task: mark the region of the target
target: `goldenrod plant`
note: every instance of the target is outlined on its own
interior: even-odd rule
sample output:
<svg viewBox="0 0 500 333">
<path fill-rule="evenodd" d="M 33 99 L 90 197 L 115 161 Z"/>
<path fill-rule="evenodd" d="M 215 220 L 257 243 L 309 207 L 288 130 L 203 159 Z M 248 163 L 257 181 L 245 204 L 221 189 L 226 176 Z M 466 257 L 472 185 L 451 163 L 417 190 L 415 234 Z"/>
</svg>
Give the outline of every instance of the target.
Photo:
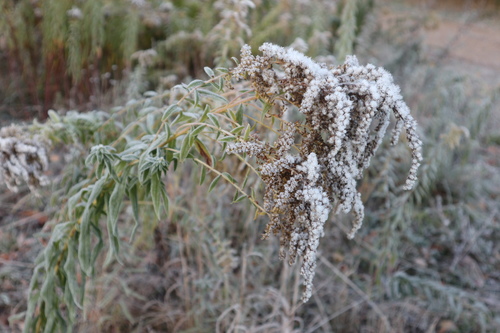
<svg viewBox="0 0 500 333">
<path fill-rule="evenodd" d="M 249 200 L 259 214 L 267 214 L 269 221 L 263 237 L 279 234 L 281 247 L 280 258 L 284 259 L 288 251 L 290 264 L 302 257 L 301 273 L 305 287 L 302 298 L 305 303 L 312 294 L 318 244 L 331 211 L 335 214 L 353 212 L 353 226 L 347 237 L 352 238 L 363 222 L 364 210 L 356 184 L 381 143 L 393 114 L 396 120 L 391 141 L 396 143 L 404 127 L 411 152 L 411 166 L 407 180 L 401 179 L 401 191 L 413 188 L 421 158 L 421 142 L 417 136 L 416 124 L 389 73 L 372 65 L 361 66 L 353 55 L 343 65 L 329 67 L 315 62 L 294 49 L 267 43 L 260 47 L 261 55 L 253 56 L 249 46 L 244 45 L 238 66 L 234 70 L 204 68 L 210 79 L 193 81 L 161 94 L 150 92 L 142 100 L 134 100 L 106 115 L 70 113 L 62 118 L 52 111 L 49 122 L 39 125 L 47 136 L 58 141 L 68 137 L 75 144 L 93 145 L 85 160 L 86 170 L 78 177 L 73 177 L 58 202 L 62 207 L 57 216 L 49 242 L 37 260 L 31 284 L 25 331 L 50 331 L 74 325 L 85 302 L 86 280 L 94 275 L 105 243 L 110 244 L 106 261 L 122 261 L 120 219 L 121 212 L 129 205 L 136 227 L 141 221 L 141 202 L 150 201 L 158 220 L 170 213 L 170 203 L 165 184 L 168 169 L 181 172 L 186 161 L 193 161 L 201 171 L 200 183 L 211 177 L 210 192 L 221 179 L 235 188 L 234 202 Z M 235 154 L 247 173 L 243 180 L 225 170 L 221 163 L 228 158 L 227 153 Z M 265 186 L 263 202 L 247 184 L 250 172 L 259 175 Z M 294 107 L 303 115 L 303 119 L 292 123 L 283 119 Z M 251 163 L 250 156 L 257 156 L 257 166 Z M 278 136 L 273 140 L 266 132 L 274 132 Z"/>
</svg>

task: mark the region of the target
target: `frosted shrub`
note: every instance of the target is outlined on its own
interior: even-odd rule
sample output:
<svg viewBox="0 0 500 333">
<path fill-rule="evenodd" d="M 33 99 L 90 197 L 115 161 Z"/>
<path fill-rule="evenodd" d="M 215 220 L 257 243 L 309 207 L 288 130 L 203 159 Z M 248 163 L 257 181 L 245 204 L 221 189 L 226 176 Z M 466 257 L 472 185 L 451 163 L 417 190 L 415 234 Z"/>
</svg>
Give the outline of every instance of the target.
<svg viewBox="0 0 500 333">
<path fill-rule="evenodd" d="M 86 281 L 98 268 L 97 261 L 105 244 L 109 252 L 105 262 L 122 261 L 121 243 L 123 238 L 132 239 L 136 229 L 144 218 L 172 216 L 169 209 L 169 198 L 164 181 L 168 170 L 184 170 L 178 166 L 189 160 L 200 169 L 200 184 L 210 178 L 209 193 L 222 178 L 235 189 L 234 203 L 246 199 L 261 213 L 270 216 L 263 236 L 279 235 L 281 260 L 288 254 L 290 265 L 301 257 L 305 289 L 302 298 L 304 302 L 310 299 L 319 242 L 330 214 L 353 212 L 353 226 L 347 237 L 353 238 L 363 221 L 364 207 L 356 185 L 382 141 L 393 114 L 396 120 L 391 142 L 395 144 L 404 127 L 412 155 L 412 163 L 403 189 L 412 189 L 421 157 L 421 143 L 416 134 L 416 124 L 389 73 L 372 65 L 360 66 L 355 57 L 348 57 L 343 65 L 332 67 L 316 63 L 299 52 L 270 44 L 261 46 L 262 56 L 253 56 L 248 46 L 243 46 L 240 64 L 233 70 L 204 68 L 210 80 L 195 80 L 162 93 L 146 92 L 143 99 L 129 101 L 124 107 L 114 108 L 110 113 L 96 112 L 81 114 L 70 112 L 63 118 L 51 111 L 49 121 L 41 126 L 41 132 L 53 141 L 82 147 L 90 154 L 63 179 L 65 192 L 56 194 L 60 210 L 53 220 L 54 227 L 46 247 L 37 259 L 30 287 L 30 297 L 26 315 L 25 332 L 51 330 L 57 327 L 70 327 L 80 315 L 79 309 L 84 309 Z M 2 170 L 8 170 L 14 164 L 27 172 L 18 174 L 31 185 L 44 183 L 42 173 L 46 166 L 46 155 L 35 142 L 19 139 L 17 151 L 9 139 L 0 136 L 3 153 Z M 247 172 L 243 182 L 232 177 L 230 163 L 223 163 L 227 153 L 236 155 Z M 262 207 L 248 179 L 252 171 L 260 177 L 265 185 Z M 291 108 L 297 108 L 305 119 L 295 123 L 285 121 L 283 115 Z M 277 139 L 273 142 L 258 137 L 256 133 L 274 132 L 276 122 L 280 125 Z M 242 154 L 255 155 L 259 168 L 255 169 Z M 133 230 L 121 227 L 128 220 L 134 224 Z M 9 151 L 26 154 L 13 160 Z M 150 203 L 154 209 L 141 210 L 142 203 Z M 230 86 L 232 78 L 243 81 Z M 261 113 L 261 121 L 253 117 L 256 112 Z M 104 231 L 108 235 L 107 244 L 103 238 Z M 125 208 L 132 214 L 121 214 Z"/>
<path fill-rule="evenodd" d="M 421 142 L 416 133 L 416 124 L 401 96 L 399 89 L 388 72 L 372 65 L 360 66 L 355 56 L 348 57 L 343 65 L 331 68 L 318 64 L 297 51 L 267 43 L 261 46 L 262 56 L 253 56 L 249 46 L 243 46 L 241 62 L 233 72 L 235 78 L 249 78 L 259 97 L 271 104 L 279 106 L 283 114 L 290 105 L 295 105 L 306 118 L 302 124 L 290 124 L 280 135 L 274 145 L 266 145 L 253 137 L 250 141 L 231 144 L 227 152 L 244 152 L 257 156 L 262 178 L 266 186 L 264 208 L 269 215 L 270 220 L 263 237 L 279 233 L 281 248 L 279 256 L 283 259 L 288 251 L 290 264 L 294 263 L 297 257 L 303 257 L 301 272 L 305 280 L 304 302 L 308 300 L 311 294 L 319 238 L 323 235 L 323 228 L 331 209 L 335 213 L 352 211 L 354 216 L 353 227 L 347 237 L 352 238 L 361 226 L 364 215 L 364 207 L 356 187 L 356 180 L 361 178 L 371 159 L 381 143 L 390 121 L 391 113 L 397 119 L 392 135 L 392 144 L 396 143 L 404 127 L 412 155 L 412 163 L 404 189 L 409 190 L 414 186 L 421 159 Z M 293 154 L 291 148 L 298 136 L 298 154 Z"/>
</svg>

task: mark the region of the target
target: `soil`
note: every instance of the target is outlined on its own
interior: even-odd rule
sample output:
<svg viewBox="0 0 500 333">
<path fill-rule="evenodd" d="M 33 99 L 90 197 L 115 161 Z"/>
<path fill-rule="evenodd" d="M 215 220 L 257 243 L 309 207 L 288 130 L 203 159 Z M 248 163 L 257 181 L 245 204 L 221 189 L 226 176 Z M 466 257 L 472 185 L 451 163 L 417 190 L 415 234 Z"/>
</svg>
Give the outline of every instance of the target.
<svg viewBox="0 0 500 333">
<path fill-rule="evenodd" d="M 387 9 L 386 14 L 391 17 L 421 17 L 423 24 L 422 35 L 423 41 L 429 56 L 441 56 L 445 55 L 445 59 L 439 64 L 446 66 L 460 74 L 468 76 L 486 89 L 495 89 L 500 88 L 500 1 L 475 1 L 427 0 L 423 1 L 407 0 L 403 1 L 383 1 Z"/>
</svg>

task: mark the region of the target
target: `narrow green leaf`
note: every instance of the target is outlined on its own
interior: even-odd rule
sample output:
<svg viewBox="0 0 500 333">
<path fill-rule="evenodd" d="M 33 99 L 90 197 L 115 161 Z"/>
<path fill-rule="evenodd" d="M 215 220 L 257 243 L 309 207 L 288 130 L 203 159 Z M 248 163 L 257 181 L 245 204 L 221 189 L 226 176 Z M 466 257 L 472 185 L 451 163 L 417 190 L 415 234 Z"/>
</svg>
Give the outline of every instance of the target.
<svg viewBox="0 0 500 333">
<path fill-rule="evenodd" d="M 164 184 L 159 174 L 157 173 L 151 176 L 151 190 L 150 194 L 152 199 L 154 211 L 159 221 L 161 218 L 162 200 L 161 187 L 165 185 Z"/>
<path fill-rule="evenodd" d="M 254 200 L 249 202 L 257 209 L 256 212 L 255 216 L 257 217 L 258 216 L 262 213 L 257 206 L 257 201 L 254 188 L 252 186 L 251 191 L 251 193 L 250 198 Z"/>
<path fill-rule="evenodd" d="M 108 231 L 114 235 L 118 235 L 117 226 L 117 222 L 119 214 L 123 201 L 126 191 L 127 185 L 125 180 L 128 179 L 128 172 L 124 172 L 122 175 L 122 182 L 116 184 L 110 196 L 108 203 L 108 214 L 107 216 L 109 221 L 112 228 Z"/>
<path fill-rule="evenodd" d="M 206 126 L 207 125 L 200 125 L 198 126 L 191 131 L 191 136 L 194 138 L 200 133 L 203 131 Z"/>
<path fill-rule="evenodd" d="M 196 119 L 198 118 L 198 114 L 191 112 L 182 112 L 173 120 L 171 124 L 172 126 L 176 124 L 181 123 L 188 121 L 191 121 L 192 119 Z"/>
<path fill-rule="evenodd" d="M 105 158 L 104 163 L 110 175 L 115 181 L 119 181 L 118 176 L 116 175 L 114 163 L 111 159 L 107 158 Z"/>
<path fill-rule="evenodd" d="M 97 243 L 97 244 L 92 247 L 91 260 L 91 264 L 93 268 L 97 260 L 98 256 L 102 250 L 104 246 L 104 242 L 103 242 L 101 229 L 93 223 L 91 223 L 91 229 L 97 237 L 98 242 Z"/>
<path fill-rule="evenodd" d="M 68 251 L 66 259 L 64 266 L 64 270 L 67 277 L 66 282 L 68 286 L 71 293 L 74 304 L 79 308 L 83 310 L 83 303 L 82 292 L 77 280 L 76 261 L 78 260 L 77 251 L 76 239 L 74 238 L 69 241 L 68 247 Z M 83 279 L 82 283 L 85 283 Z"/>
<path fill-rule="evenodd" d="M 245 176 L 245 178 L 242 184 L 241 188 L 244 189 L 246 185 L 249 178 L 250 168 L 249 168 Z"/>
<path fill-rule="evenodd" d="M 221 77 L 218 82 L 219 89 L 216 91 L 221 92 L 222 92 L 224 87 L 224 84 L 225 80 Z"/>
<path fill-rule="evenodd" d="M 220 80 L 217 82 L 211 82 L 210 85 L 214 88 L 215 88 L 216 91 L 220 92 L 221 90 Z"/>
<path fill-rule="evenodd" d="M 238 108 L 238 111 L 236 113 L 235 121 L 239 124 L 241 125 L 243 121 L 243 107 L 241 104 Z"/>
<path fill-rule="evenodd" d="M 45 311 L 46 313 L 50 313 L 52 311 L 56 311 L 56 315 L 52 316 L 48 316 L 47 320 L 45 324 L 45 329 L 44 327 L 43 333 L 51 333 L 55 332 L 55 330 L 56 320 L 60 320 L 61 318 L 57 316 L 57 312 L 60 312 L 57 310 L 53 310 L 53 308 L 51 305 L 50 309 L 47 303 L 45 303 Z"/>
<path fill-rule="evenodd" d="M 161 195 L 163 202 L 163 206 L 165 211 L 168 216 L 169 213 L 169 200 L 168 195 L 166 191 L 165 185 L 163 185 L 160 190 Z"/>
<path fill-rule="evenodd" d="M 92 184 L 92 189 L 87 201 L 86 205 L 81 218 L 79 240 L 78 256 L 82 270 L 84 271 L 87 276 L 90 276 L 92 272 L 91 256 L 92 252 L 90 227 L 91 223 L 90 219 L 91 215 L 91 208 L 94 202 L 97 198 L 101 192 L 103 187 L 107 180 L 105 176 L 97 181 L 93 186 Z"/>
<path fill-rule="evenodd" d="M 205 122 L 208 117 L 208 115 L 211 109 L 209 105 L 207 105 L 209 104 L 205 105 L 203 113 L 199 121 L 201 122 Z"/>
<path fill-rule="evenodd" d="M 250 135 L 253 129 L 252 128 L 249 123 L 248 125 L 247 123 L 243 137 L 244 141 L 248 141 L 248 140 L 250 137 Z"/>
<path fill-rule="evenodd" d="M 236 140 L 236 137 L 234 136 L 226 136 L 222 138 L 217 141 L 224 142 L 232 142 Z"/>
<path fill-rule="evenodd" d="M 135 161 L 140 159 L 139 155 L 131 154 L 125 154 L 127 155 L 122 155 L 120 158 L 121 160 L 126 162 L 130 162 Z"/>
<path fill-rule="evenodd" d="M 237 203 L 245 199 L 246 197 L 247 199 L 247 195 L 241 195 L 237 197 L 238 198 L 233 199 L 233 203 Z"/>
<path fill-rule="evenodd" d="M 203 95 L 206 95 L 213 99 L 221 102 L 225 104 L 226 103 L 228 103 L 228 100 L 224 97 L 216 93 L 206 89 L 199 89 L 196 91 Z"/>
<path fill-rule="evenodd" d="M 189 134 L 185 136 L 182 142 L 181 147 L 179 159 L 182 161 L 184 161 L 188 155 L 190 150 L 192 146 L 192 138 L 190 134 Z"/>
<path fill-rule="evenodd" d="M 107 227 L 108 231 L 108 235 L 110 243 L 110 249 L 119 262 L 122 263 L 119 257 L 119 238 L 117 224 L 118 218 L 126 191 L 126 185 L 125 180 L 129 177 L 126 175 L 122 175 L 122 183 L 117 183 L 114 188 L 108 202 Z"/>
<path fill-rule="evenodd" d="M 235 200 L 239 197 L 239 192 L 237 191 L 235 191 L 235 193 L 233 197 L 232 201 L 234 204 Z"/>
<path fill-rule="evenodd" d="M 206 168 L 203 166 L 201 166 L 201 173 L 200 178 L 199 185 L 202 185 L 204 182 L 206 178 Z"/>
<path fill-rule="evenodd" d="M 55 292 L 55 275 L 49 273 L 45 275 L 45 278 L 41 287 L 40 295 L 41 297 L 45 302 L 45 309 L 46 313 L 50 313 L 53 307 L 54 302 L 54 298 L 57 296 Z"/>
<path fill-rule="evenodd" d="M 172 162 L 174 156 L 174 152 L 171 150 L 167 150 L 165 154 L 165 158 L 167 162 L 168 163 Z M 167 145 L 168 148 L 175 149 L 177 148 L 177 140 L 175 139 L 176 140 L 171 140 Z"/>
<path fill-rule="evenodd" d="M 81 198 L 81 196 L 84 190 L 82 189 L 68 199 L 67 206 L 70 220 L 71 219 L 76 219 L 75 211 L 77 203 Z"/>
<path fill-rule="evenodd" d="M 104 171 L 105 165 L 103 163 L 99 163 L 97 166 L 96 171 L 96 176 L 97 178 L 101 178 L 102 174 L 103 169 Z"/>
<path fill-rule="evenodd" d="M 128 190 L 128 196 L 131 202 L 131 205 L 133 213 L 134 224 L 133 229 L 131 233 L 130 240 L 131 243 L 135 235 L 135 233 L 139 224 L 139 213 L 138 188 L 137 181 L 135 181 L 133 186 L 131 186 Z"/>
<path fill-rule="evenodd" d="M 196 106 L 197 105 L 199 105 L 200 97 L 199 90 L 195 90 L 197 91 L 194 91 L 194 100 L 193 104 Z"/>
<path fill-rule="evenodd" d="M 222 174 L 232 183 L 236 184 L 238 182 L 227 172 L 223 172 Z"/>
<path fill-rule="evenodd" d="M 175 112 L 182 112 L 182 108 L 176 104 L 173 104 L 168 107 L 163 114 L 162 119 L 163 122 L 167 121 L 168 117 L 174 113 Z"/>
<path fill-rule="evenodd" d="M 243 126 L 239 126 L 237 127 L 232 130 L 231 129 L 231 133 L 235 135 L 239 135 L 245 127 Z"/>
<path fill-rule="evenodd" d="M 209 186 L 208 192 L 210 193 L 215 187 L 220 179 L 221 177 L 221 175 L 218 175 L 211 183 Z"/>
<path fill-rule="evenodd" d="M 211 121 L 216 127 L 220 128 L 221 127 L 219 122 L 217 118 L 218 117 L 213 114 L 209 113 L 208 115 L 208 119 L 209 117 Z"/>
<path fill-rule="evenodd" d="M 76 316 L 76 309 L 77 311 L 73 298 L 72 294 L 69 288 L 69 284 L 70 283 L 66 282 L 63 287 L 64 287 L 63 295 L 63 299 L 66 306 L 66 310 L 69 324 L 75 322 Z"/>
<path fill-rule="evenodd" d="M 219 158 L 220 161 L 223 161 L 227 156 L 227 150 L 226 152 L 227 143 L 225 142 L 223 142 L 222 149 L 221 149 L 223 152 L 221 156 Z"/>
</svg>

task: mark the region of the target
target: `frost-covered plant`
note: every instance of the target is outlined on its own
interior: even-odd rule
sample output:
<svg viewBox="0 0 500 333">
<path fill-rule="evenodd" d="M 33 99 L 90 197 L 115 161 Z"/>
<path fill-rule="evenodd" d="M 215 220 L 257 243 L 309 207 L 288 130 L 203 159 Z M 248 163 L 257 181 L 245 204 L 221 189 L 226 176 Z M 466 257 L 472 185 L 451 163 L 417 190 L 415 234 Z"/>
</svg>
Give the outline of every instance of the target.
<svg viewBox="0 0 500 333">
<path fill-rule="evenodd" d="M 287 126 L 273 145 L 266 144 L 253 137 L 248 141 L 231 144 L 227 151 L 233 153 L 247 153 L 257 156 L 261 175 L 266 186 L 264 208 L 271 218 L 264 235 L 280 234 L 281 259 L 289 252 L 291 265 L 299 256 L 303 258 L 301 273 L 305 280 L 305 290 L 302 300 L 307 301 L 311 295 L 318 244 L 330 211 L 347 213 L 352 211 L 354 215 L 353 227 L 347 237 L 352 238 L 361 226 L 364 215 L 364 208 L 360 194 L 356 189 L 356 180 L 361 178 L 372 157 L 380 145 L 390 122 L 391 113 L 397 119 L 392 135 L 392 145 L 397 142 L 403 127 L 412 153 L 412 164 L 403 189 L 408 190 L 414 186 L 421 159 L 421 142 L 416 132 L 416 124 L 389 72 L 371 65 L 360 66 L 355 56 L 350 56 L 343 65 L 329 68 L 312 60 L 293 49 L 287 49 L 267 43 L 261 46 L 262 56 L 253 56 L 249 46 L 243 47 L 241 62 L 233 72 L 233 77 L 249 79 L 260 98 L 281 108 L 281 115 L 291 105 L 295 105 L 305 117 L 304 123 Z M 297 136 L 301 137 L 296 155 L 290 152 Z"/>
<path fill-rule="evenodd" d="M 48 179 L 44 174 L 48 167 L 48 159 L 45 147 L 39 140 L 29 138 L 27 133 L 23 132 L 21 128 L 14 126 L 0 128 L 0 181 L 4 182 L 10 190 L 17 192 L 20 184 L 24 182 L 28 184 L 29 188 L 33 191 L 36 187 L 48 184 Z"/>
<path fill-rule="evenodd" d="M 125 106 L 113 109 L 106 117 L 101 111 L 81 115 L 70 112 L 63 118 L 51 111 L 50 121 L 41 126 L 45 135 L 55 141 L 76 144 L 90 152 L 75 174 L 62 180 L 64 192 L 57 195 L 60 210 L 54 220 L 54 229 L 45 249 L 37 259 L 30 287 L 30 297 L 26 315 L 25 332 L 51 331 L 59 327 L 71 327 L 84 307 L 86 281 L 97 269 L 103 248 L 108 247 L 107 265 L 114 260 L 122 262 L 121 242 L 123 238 L 131 239 L 144 216 L 151 220 L 153 213 L 159 219 L 167 213 L 171 217 L 169 194 L 164 182 L 168 171 L 182 170 L 179 166 L 189 161 L 200 168 L 200 183 L 211 178 L 209 193 L 222 178 L 235 189 L 234 203 L 247 198 L 258 212 L 270 216 L 264 235 L 280 234 L 282 259 L 289 252 L 291 264 L 299 257 L 303 258 L 301 269 L 305 285 L 304 302 L 311 296 L 318 244 L 330 212 L 354 212 L 353 228 L 348 236 L 352 238 L 361 225 L 364 207 L 355 185 L 382 141 L 392 113 L 396 119 L 392 143 L 397 141 L 401 130 L 405 128 L 412 155 L 412 165 L 404 189 L 409 189 L 414 185 L 420 158 L 420 141 L 416 134 L 416 125 L 389 73 L 373 66 L 360 66 L 352 56 L 342 65 L 330 68 L 315 62 L 297 51 L 266 43 L 261 48 L 263 56 L 253 56 L 248 46 L 243 47 L 241 63 L 234 70 L 205 68 L 210 80 L 196 80 L 160 94 L 151 91 L 144 94 L 143 99 L 129 101 Z M 256 193 L 248 180 L 251 171 L 260 176 L 266 186 L 263 207 L 259 203 Z M 227 152 L 236 154 L 247 174 L 241 182 L 229 163 L 222 163 Z M 271 143 L 256 136 L 260 129 L 274 131 L 274 119 L 282 125 L 277 140 Z M 302 122 L 290 123 L 282 118 L 287 109 L 296 106 L 305 118 Z M 256 169 L 240 153 L 256 156 L 260 168 Z M 120 226 L 127 219 L 135 224 L 129 236 Z M 266 118 L 273 105 L 279 107 L 279 113 Z M 145 212 L 139 208 L 146 203 L 154 208 Z M 247 80 L 231 86 L 230 78 Z M 258 120 L 253 113 L 261 113 L 263 118 Z M 120 214 L 126 206 L 130 214 Z"/>
<path fill-rule="evenodd" d="M 227 59 L 230 49 L 239 48 L 244 44 L 244 38 L 247 39 L 251 37 L 252 31 L 247 21 L 249 9 L 255 8 L 255 4 L 250 0 L 219 0 L 214 2 L 213 6 L 220 11 L 220 20 L 208 34 L 207 39 L 216 41 L 218 44 L 219 56 L 218 63 Z"/>
</svg>

